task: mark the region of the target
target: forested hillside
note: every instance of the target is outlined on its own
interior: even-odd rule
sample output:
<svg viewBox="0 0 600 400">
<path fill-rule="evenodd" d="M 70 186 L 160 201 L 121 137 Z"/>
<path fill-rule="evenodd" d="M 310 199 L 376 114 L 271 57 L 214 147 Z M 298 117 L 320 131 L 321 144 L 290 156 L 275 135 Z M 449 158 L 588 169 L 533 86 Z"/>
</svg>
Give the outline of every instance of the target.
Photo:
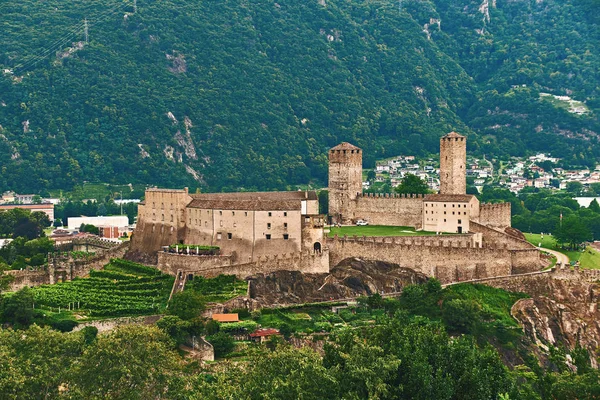
<svg viewBox="0 0 600 400">
<path fill-rule="evenodd" d="M 437 152 L 439 137 L 453 129 L 469 135 L 470 151 L 505 156 L 547 150 L 574 163 L 593 163 L 599 159 L 600 62 L 597 0 L 482 1 L 460 0 L 391 1 L 387 0 L 172 1 L 136 0 L 120 1 L 7 0 L 0 4 L 2 49 L 0 61 L 0 190 L 39 191 L 51 188 L 68 188 L 86 181 L 201 187 L 205 190 L 280 189 L 292 184 L 325 184 L 327 173 L 326 149 L 344 139 L 364 148 L 367 166 L 380 157 L 403 153 L 422 155 Z M 539 94 L 566 95 L 586 103 L 589 112 L 578 116 Z M 85 42 L 86 24 L 90 39 Z"/>
</svg>

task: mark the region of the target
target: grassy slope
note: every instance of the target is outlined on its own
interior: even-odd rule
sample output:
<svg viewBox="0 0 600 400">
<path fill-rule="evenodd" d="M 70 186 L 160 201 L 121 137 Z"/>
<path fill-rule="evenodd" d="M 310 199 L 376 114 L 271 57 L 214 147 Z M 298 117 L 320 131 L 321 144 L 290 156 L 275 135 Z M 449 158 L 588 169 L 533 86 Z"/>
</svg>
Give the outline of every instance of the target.
<svg viewBox="0 0 600 400">
<path fill-rule="evenodd" d="M 435 235 L 435 232 L 419 231 L 415 231 L 415 229 L 411 227 L 395 226 L 384 226 L 370 225 L 368 226 L 352 226 L 332 227 L 328 235 L 332 237 L 337 234 L 339 236 L 347 235 L 351 236 L 355 235 L 360 236 L 412 236 L 431 235 Z"/>
<path fill-rule="evenodd" d="M 525 235 L 528 241 L 536 246 L 537 246 L 541 243 L 542 247 L 560 252 L 568 256 L 571 261 L 579 261 L 582 268 L 596 269 L 600 269 L 600 252 L 589 246 L 585 250 L 584 252 L 576 251 L 571 251 L 560 248 L 553 237 L 545 234 L 542 240 L 542 235 L 527 233 Z"/>
</svg>

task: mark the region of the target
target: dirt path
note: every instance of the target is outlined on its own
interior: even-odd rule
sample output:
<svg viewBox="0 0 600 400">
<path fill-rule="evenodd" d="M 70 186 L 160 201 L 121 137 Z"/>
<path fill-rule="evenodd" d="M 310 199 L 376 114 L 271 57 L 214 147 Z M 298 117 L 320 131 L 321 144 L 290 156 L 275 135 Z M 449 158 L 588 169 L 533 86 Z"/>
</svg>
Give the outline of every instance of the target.
<svg viewBox="0 0 600 400">
<path fill-rule="evenodd" d="M 539 247 L 537 248 L 541 250 L 549 253 L 555 256 L 557 260 L 557 264 L 560 263 L 563 265 L 569 265 L 570 260 L 569 259 L 566 255 L 557 251 L 548 249 L 546 248 Z"/>
</svg>

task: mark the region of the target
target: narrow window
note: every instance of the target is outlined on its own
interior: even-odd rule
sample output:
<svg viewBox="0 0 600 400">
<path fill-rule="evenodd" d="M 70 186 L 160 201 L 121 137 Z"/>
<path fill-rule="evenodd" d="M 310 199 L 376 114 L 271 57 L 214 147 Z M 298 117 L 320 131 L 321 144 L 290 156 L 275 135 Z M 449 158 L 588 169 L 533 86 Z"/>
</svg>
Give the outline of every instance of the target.
<svg viewBox="0 0 600 400">
<path fill-rule="evenodd" d="M 287 216 L 287 212 L 286 212 L 283 213 L 285 218 Z"/>
<path fill-rule="evenodd" d="M 223 233 L 219 232 L 217 234 L 217 240 L 221 240 L 222 236 L 222 234 Z"/>
<path fill-rule="evenodd" d="M 289 235 L 288 234 L 284 234 L 283 237 L 284 240 L 288 240 L 289 239 Z"/>
<path fill-rule="evenodd" d="M 248 216 L 248 212 L 245 212 L 245 216 Z"/>
<path fill-rule="evenodd" d="M 162 214 L 162 221 L 164 221 L 164 214 Z"/>
<path fill-rule="evenodd" d="M 227 233 L 228 239 L 229 240 L 233 239 L 232 238 L 232 233 Z"/>
<path fill-rule="evenodd" d="M 461 224 L 462 222 L 460 218 L 458 221 L 458 224 Z"/>
<path fill-rule="evenodd" d="M 268 212 L 268 216 L 271 217 L 272 216 L 272 212 Z"/>
<path fill-rule="evenodd" d="M 267 229 L 271 229 L 271 223 L 267 223 Z"/>
<path fill-rule="evenodd" d="M 446 219 L 444 219 L 444 222 L 446 222 Z"/>
<path fill-rule="evenodd" d="M 271 234 L 266 234 L 266 240 L 271 240 Z"/>
<path fill-rule="evenodd" d="M 223 227 L 223 222 L 224 221 L 220 220 L 220 227 Z"/>
<path fill-rule="evenodd" d="M 287 228 L 288 226 L 288 224 L 286 223 L 284 223 L 284 228 Z"/>
<path fill-rule="evenodd" d="M 222 211 L 219 211 L 219 215 L 222 215 Z"/>
<path fill-rule="evenodd" d="M 453 210 L 452 215 L 455 215 L 455 212 Z"/>
<path fill-rule="evenodd" d="M 235 211 L 232 211 L 232 216 L 235 216 Z"/>
<path fill-rule="evenodd" d="M 173 215 L 171 215 L 170 219 L 171 221 L 169 222 L 173 222 L 174 220 Z"/>
</svg>

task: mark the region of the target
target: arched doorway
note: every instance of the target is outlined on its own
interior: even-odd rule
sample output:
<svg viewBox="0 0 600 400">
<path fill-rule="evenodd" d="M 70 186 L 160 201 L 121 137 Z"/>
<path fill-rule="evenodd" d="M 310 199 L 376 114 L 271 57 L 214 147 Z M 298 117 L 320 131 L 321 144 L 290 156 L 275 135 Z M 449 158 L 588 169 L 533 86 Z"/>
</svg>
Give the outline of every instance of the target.
<svg viewBox="0 0 600 400">
<path fill-rule="evenodd" d="M 313 248 L 314 246 L 314 251 L 318 253 L 322 252 L 321 251 L 321 243 L 319 242 L 315 242 Z"/>
</svg>

